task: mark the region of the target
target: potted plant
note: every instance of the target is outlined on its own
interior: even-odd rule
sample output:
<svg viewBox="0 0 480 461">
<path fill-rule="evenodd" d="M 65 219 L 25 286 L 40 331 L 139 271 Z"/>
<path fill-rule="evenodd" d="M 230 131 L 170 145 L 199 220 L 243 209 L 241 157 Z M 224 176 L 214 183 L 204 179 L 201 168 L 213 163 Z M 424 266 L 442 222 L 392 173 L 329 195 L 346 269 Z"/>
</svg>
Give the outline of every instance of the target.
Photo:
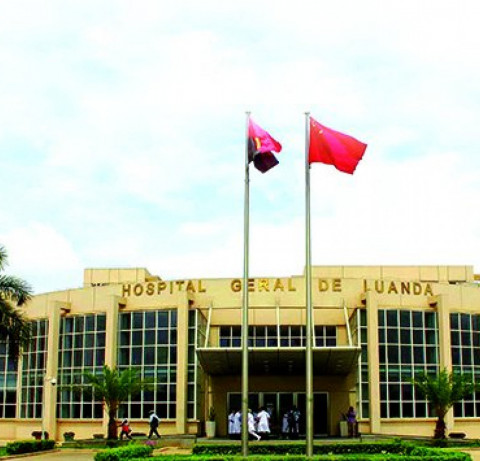
<svg viewBox="0 0 480 461">
<path fill-rule="evenodd" d="M 40 430 L 35 430 L 37 431 L 33 431 L 31 434 L 35 439 L 36 440 L 41 440 L 42 438 L 42 431 Z M 49 436 L 48 432 L 44 431 L 45 437 L 43 438 L 48 439 L 49 437 Z"/>
<path fill-rule="evenodd" d="M 209 438 L 214 438 L 215 436 L 216 428 L 215 415 L 216 417 L 215 411 L 213 405 L 209 410 L 208 417 L 206 423 L 206 437 Z"/>
<path fill-rule="evenodd" d="M 68 432 L 64 432 L 63 435 L 65 441 L 73 441 L 74 439 L 75 433 L 70 431 L 66 431 Z"/>
</svg>

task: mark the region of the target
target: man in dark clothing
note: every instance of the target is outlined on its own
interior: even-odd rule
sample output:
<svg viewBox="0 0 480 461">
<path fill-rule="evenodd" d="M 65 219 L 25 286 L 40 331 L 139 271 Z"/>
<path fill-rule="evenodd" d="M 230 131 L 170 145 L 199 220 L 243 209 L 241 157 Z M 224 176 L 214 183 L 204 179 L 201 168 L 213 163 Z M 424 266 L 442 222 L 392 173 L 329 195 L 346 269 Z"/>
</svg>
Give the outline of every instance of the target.
<svg viewBox="0 0 480 461">
<path fill-rule="evenodd" d="M 161 437 L 157 429 L 159 425 L 160 421 L 159 417 L 155 414 L 154 410 L 149 411 L 149 419 L 150 431 L 148 436 L 149 440 L 153 435 L 154 434 L 156 434 L 157 438 Z"/>
</svg>

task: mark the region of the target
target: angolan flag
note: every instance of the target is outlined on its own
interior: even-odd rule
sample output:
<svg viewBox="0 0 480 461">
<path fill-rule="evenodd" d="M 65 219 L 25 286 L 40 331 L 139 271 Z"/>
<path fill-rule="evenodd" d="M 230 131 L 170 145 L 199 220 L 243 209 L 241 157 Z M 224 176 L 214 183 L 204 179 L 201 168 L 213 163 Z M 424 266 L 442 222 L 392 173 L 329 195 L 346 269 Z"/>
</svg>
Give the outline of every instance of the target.
<svg viewBox="0 0 480 461">
<path fill-rule="evenodd" d="M 279 162 L 272 152 L 280 152 L 282 148 L 281 144 L 277 141 L 267 132 L 260 127 L 251 119 L 249 119 L 248 140 L 248 146 L 249 162 L 253 161 L 254 165 L 260 172 L 264 173 L 278 164 Z"/>
</svg>

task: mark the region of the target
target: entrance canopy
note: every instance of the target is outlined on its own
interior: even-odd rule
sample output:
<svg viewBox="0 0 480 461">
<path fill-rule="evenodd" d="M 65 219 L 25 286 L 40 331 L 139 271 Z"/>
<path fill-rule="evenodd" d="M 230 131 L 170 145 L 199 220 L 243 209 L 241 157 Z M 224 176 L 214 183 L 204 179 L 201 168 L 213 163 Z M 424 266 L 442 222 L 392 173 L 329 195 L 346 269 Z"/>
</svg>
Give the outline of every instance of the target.
<svg viewBox="0 0 480 461">
<path fill-rule="evenodd" d="M 295 348 L 291 347 L 277 348 L 270 347 L 266 348 L 250 347 L 249 352 L 249 373 L 253 375 L 297 375 L 304 374 L 306 366 L 305 353 L 305 348 Z M 358 358 L 361 351 L 361 347 L 349 346 L 338 346 L 334 347 L 313 347 L 313 375 L 345 375 L 351 372 L 358 364 Z M 197 348 L 197 355 L 204 371 L 211 375 L 240 375 L 242 371 L 242 349 L 238 347 L 208 347 L 206 348 Z"/>
</svg>

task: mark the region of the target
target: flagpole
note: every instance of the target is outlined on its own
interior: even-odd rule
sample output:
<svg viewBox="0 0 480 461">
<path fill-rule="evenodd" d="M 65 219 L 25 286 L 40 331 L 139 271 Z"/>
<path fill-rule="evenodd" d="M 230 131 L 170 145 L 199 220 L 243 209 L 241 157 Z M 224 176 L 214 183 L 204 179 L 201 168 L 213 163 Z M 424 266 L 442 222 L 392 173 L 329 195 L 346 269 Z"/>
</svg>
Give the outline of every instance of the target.
<svg viewBox="0 0 480 461">
<path fill-rule="evenodd" d="M 249 128 L 250 112 L 246 112 L 245 154 L 245 181 L 244 204 L 244 263 L 243 286 L 242 332 L 242 394 L 241 423 L 242 453 L 243 457 L 248 457 L 248 372 L 248 317 L 249 295 L 248 289 L 249 265 L 249 161 L 248 150 Z"/>
<path fill-rule="evenodd" d="M 310 210 L 310 177 L 309 144 L 310 136 L 309 129 L 310 125 L 309 123 L 310 113 L 305 111 L 305 196 L 306 218 L 306 262 L 305 275 L 306 297 L 306 457 L 310 459 L 313 455 L 313 359 L 312 345 L 313 341 L 312 328 L 313 323 L 312 290 L 311 257 L 311 233 Z"/>
</svg>

